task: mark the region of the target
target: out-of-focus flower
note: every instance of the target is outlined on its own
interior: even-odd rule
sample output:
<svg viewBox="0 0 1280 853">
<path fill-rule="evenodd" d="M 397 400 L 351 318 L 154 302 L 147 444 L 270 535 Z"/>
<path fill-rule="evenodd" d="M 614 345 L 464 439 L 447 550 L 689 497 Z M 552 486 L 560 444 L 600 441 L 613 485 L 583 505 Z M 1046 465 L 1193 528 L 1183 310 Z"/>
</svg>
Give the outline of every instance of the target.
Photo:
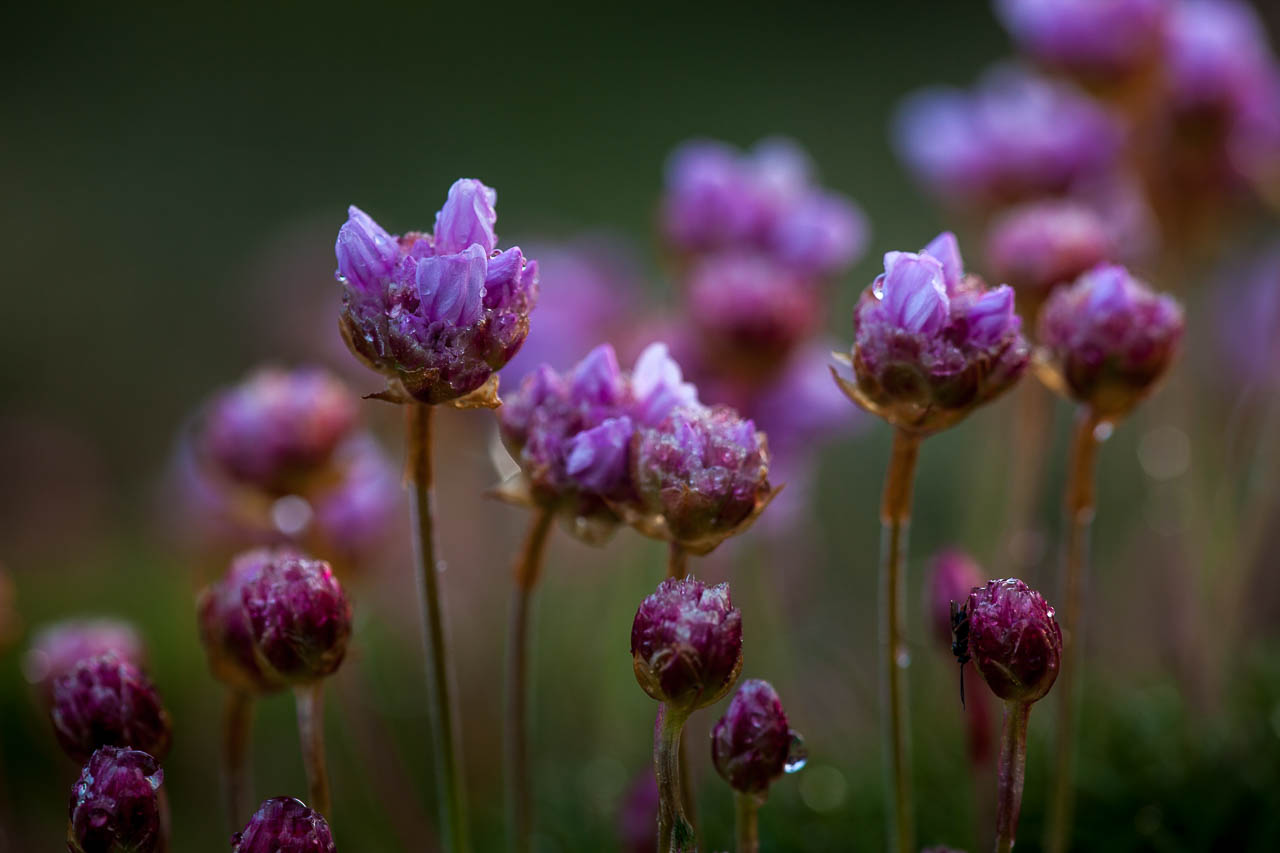
<svg viewBox="0 0 1280 853">
<path fill-rule="evenodd" d="M 1254 98 L 1258 88 L 1271 85 L 1276 75 L 1275 61 L 1268 46 L 1265 27 L 1249 4 L 1238 0 L 1184 0 L 1174 5 L 1169 23 L 1165 30 L 1166 76 L 1172 104 L 1179 112 L 1230 116 Z"/>
<path fill-rule="evenodd" d="M 735 791 L 760 797 L 765 796 L 770 785 L 784 773 L 790 765 L 803 760 L 796 747 L 800 737 L 789 727 L 788 718 L 773 687 L 767 681 L 752 679 L 743 683 L 735 694 L 725 714 L 714 726 L 711 736 L 711 751 L 713 763 L 719 773 Z"/>
<path fill-rule="evenodd" d="M 154 685 L 141 669 L 111 652 L 102 655 L 82 660 L 54 684 L 53 703 L 50 714 L 55 733 L 65 752 L 76 762 L 85 763 L 99 747 L 106 746 L 139 748 L 162 761 L 171 743 L 171 725 L 169 716 Z"/>
<path fill-rule="evenodd" d="M 659 792 L 653 769 L 649 767 L 637 775 L 624 793 L 617 812 L 617 831 L 620 848 L 625 853 L 657 853 L 657 844 L 655 830 L 658 822 Z"/>
<path fill-rule="evenodd" d="M 724 143 L 705 140 L 688 141 L 673 152 L 666 167 L 666 191 L 662 206 L 662 225 L 665 238 L 681 252 L 703 252 L 726 249 L 755 249 L 769 254 L 778 262 L 804 275 L 823 276 L 837 274 L 856 260 L 865 246 L 869 228 L 864 214 L 848 199 L 813 185 L 812 166 L 807 155 L 792 140 L 767 138 L 745 154 Z"/>
<path fill-rule="evenodd" d="M 316 541 L 314 548 L 319 553 L 349 563 L 382 547 L 388 528 L 398 516 L 396 506 L 401 498 L 401 484 L 399 472 L 376 441 L 369 434 L 361 434 L 348 443 L 342 454 L 342 477 L 331 486 L 308 496 L 314 519 L 312 532 Z"/>
<path fill-rule="evenodd" d="M 329 826 L 323 817 L 299 800 L 288 797 L 277 797 L 264 801 L 244 829 L 231 837 L 232 853 L 336 853 L 336 847 Z"/>
<path fill-rule="evenodd" d="M 338 279 L 345 290 L 341 326 L 350 350 L 369 367 L 387 376 L 392 396 L 411 397 L 428 405 L 455 401 L 479 389 L 514 356 L 528 333 L 529 315 L 537 296 L 537 262 L 527 261 L 518 247 L 497 252 L 495 191 L 474 179 L 460 179 L 451 186 L 447 200 L 437 216 L 434 235 L 412 232 L 395 238 L 354 205 L 336 240 Z"/>
<path fill-rule="evenodd" d="M 944 232 L 918 253 L 892 252 L 885 254 L 885 271 L 863 293 L 854 315 L 853 383 L 831 372 L 853 402 L 902 429 L 924 436 L 955 424 L 976 407 L 1003 393 L 1020 377 L 1029 360 L 1029 349 L 1021 334 L 1021 322 L 1014 312 L 1014 293 L 1007 285 L 989 289 L 977 276 L 965 275 L 955 236 Z"/>
<path fill-rule="evenodd" d="M 644 534 L 674 542 L 693 553 L 706 554 L 728 537 L 746 529 L 765 508 L 775 493 L 768 481 L 769 455 L 766 437 L 754 424 L 727 407 L 707 408 L 699 405 L 676 408 L 658 426 L 639 429 L 632 452 L 632 478 L 643 515 L 631 521 Z"/>
<path fill-rule="evenodd" d="M 1113 258 L 1112 242 L 1103 219 L 1085 206 L 1069 200 L 1049 200 L 1018 207 L 1005 213 L 992 227 L 988 234 L 986 252 L 990 270 L 995 279 L 1010 284 L 1032 317 L 1053 286 L 1073 281 L 1081 274 L 1102 262 Z"/>
<path fill-rule="evenodd" d="M 249 620 L 243 604 L 244 587 L 257 577 L 268 563 L 288 552 L 259 549 L 236 556 L 225 576 L 205 589 L 196 607 L 201 639 L 211 670 L 216 678 L 235 689 L 258 693 L 267 692 L 284 687 L 283 683 L 259 665 Z"/>
<path fill-rule="evenodd" d="M 1157 294 L 1119 265 L 1102 265 L 1084 274 L 1074 284 L 1055 290 L 1041 312 L 1038 337 L 1042 348 L 1037 361 L 1041 377 L 1054 389 L 1071 398 L 1089 405 L 1100 418 L 1119 418 L 1150 393 L 1177 355 L 1184 327 L 1183 311 L 1174 298 Z"/>
<path fill-rule="evenodd" d="M 1054 610 L 1040 594 L 1018 579 L 990 580 L 985 587 L 971 592 L 967 604 L 969 642 L 968 651 L 976 668 L 996 696 L 1007 702 L 1031 703 L 1043 698 L 1055 682 L 1060 668 L 1062 649 L 1062 633 L 1054 617 Z"/>
<path fill-rule="evenodd" d="M 939 648 L 955 653 L 957 642 L 963 643 L 962 650 L 967 650 L 967 638 L 953 624 L 952 613 L 966 610 L 971 592 L 984 584 L 980 567 L 970 556 L 956 549 L 947 549 L 934 556 L 926 588 L 926 606 L 930 624 Z M 962 694 L 967 697 L 964 704 L 966 735 L 970 761 L 977 767 L 984 766 L 991 754 L 993 742 L 990 708 L 986 694 L 979 690 L 965 690 L 972 680 L 972 674 L 961 668 Z"/>
<path fill-rule="evenodd" d="M 1065 191 L 1074 183 L 1109 171 L 1117 159 L 1123 134 L 1119 125 L 1100 104 L 1063 82 L 1049 80 L 1015 67 L 1001 66 L 985 74 L 973 92 L 942 88 L 913 93 L 900 107 L 894 123 L 894 139 L 898 154 L 925 190 L 953 204 L 978 207 L 1008 203 Z"/>
<path fill-rule="evenodd" d="M 1052 68 L 1064 70 L 1086 81 L 1107 81 L 1123 76 L 1155 60 L 1161 49 L 1164 23 L 1172 0 L 996 0 L 994 4 L 998 16 L 1022 50 L 1040 63 Z"/>
<path fill-rule="evenodd" d="M 92 754 L 71 791 L 67 844 L 70 853 L 152 853 L 163 848 L 161 808 L 157 794 L 165 776 L 157 760 L 146 752 L 133 749 L 104 746 Z"/>
<path fill-rule="evenodd" d="M 105 618 L 68 620 L 49 624 L 36 633 L 23 660 L 24 675 L 37 689 L 42 699 L 48 703 L 52 703 L 54 683 L 71 672 L 80 661 L 113 652 L 120 659 L 141 667 L 146 663 L 146 653 L 142 638 L 130 623 L 120 620 Z"/>
<path fill-rule="evenodd" d="M 692 577 L 682 579 L 666 579 L 639 606 L 633 623 L 631 643 L 635 675 L 641 687 L 650 697 L 679 711 L 690 712 L 714 703 L 729 692 L 742 667 L 741 613 L 732 606 L 728 584 L 711 587 Z"/>
<path fill-rule="evenodd" d="M 1222 275 L 1220 286 L 1228 297 L 1213 301 L 1218 311 L 1216 320 L 1223 351 L 1231 368 L 1223 375 L 1240 378 L 1241 383 L 1256 383 L 1266 388 L 1275 387 L 1280 381 L 1276 365 L 1280 365 L 1280 243 L 1276 243 L 1254 257 L 1242 268 L 1233 268 Z"/>
<path fill-rule="evenodd" d="M 240 588 L 242 604 L 250 632 L 257 664 L 271 679 L 293 684 L 309 683 L 332 674 L 344 659 L 351 631 L 352 610 L 349 601 L 328 563 L 307 558 L 295 552 L 285 550 L 266 555 L 254 555 L 250 559 L 260 564 L 248 572 Z"/>
</svg>

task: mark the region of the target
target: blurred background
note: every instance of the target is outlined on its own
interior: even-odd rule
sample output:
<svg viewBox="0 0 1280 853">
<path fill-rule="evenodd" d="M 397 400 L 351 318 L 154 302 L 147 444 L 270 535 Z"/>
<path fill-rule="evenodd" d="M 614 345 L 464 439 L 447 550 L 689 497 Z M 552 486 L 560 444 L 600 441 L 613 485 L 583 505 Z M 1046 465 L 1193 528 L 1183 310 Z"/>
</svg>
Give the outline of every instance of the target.
<svg viewBox="0 0 1280 853">
<path fill-rule="evenodd" d="M 585 233 L 623 266 L 635 311 L 611 332 L 625 351 L 639 318 L 679 304 L 655 225 L 666 157 L 683 140 L 704 135 L 742 146 L 779 133 L 803 145 L 826 187 L 855 199 L 871 222 L 868 250 L 829 287 L 823 327 L 847 348 L 852 307 L 888 249 L 916 249 L 945 227 L 958 230 L 972 268 L 982 271 L 978 224 L 932 202 L 892 151 L 890 117 L 907 92 L 936 83 L 966 86 L 1013 48 L 991 11 L 981 3 L 646 5 L 643 16 L 531 4 L 360 6 L 322 2 L 199 9 L 20 4 L 1 13 L 9 36 L 0 62 L 0 241 L 6 261 L 5 333 L 0 338 L 0 565 L 4 571 L 0 697 L 0 851 L 60 850 L 74 765 L 60 753 L 23 665 L 30 634 L 52 620 L 101 613 L 134 621 L 148 645 L 150 670 L 174 718 L 175 746 L 165 765 L 177 851 L 228 849 L 216 787 L 220 685 L 209 675 L 194 622 L 194 598 L 229 554 L 196 541 L 171 494 L 182 437 L 205 399 L 262 364 L 328 366 L 362 395 L 381 386 L 346 353 L 337 334 L 333 238 L 355 202 L 394 232 L 427 227 L 456 176 L 474 176 L 497 188 L 501 244 L 554 248 Z M 1162 394 L 1117 429 L 1102 449 L 1077 837 L 1077 850 L 1273 850 L 1280 845 L 1280 583 L 1274 578 L 1277 510 L 1275 334 L 1245 307 L 1230 285 L 1277 229 L 1255 200 L 1208 249 L 1178 263 L 1190 328 L 1185 356 Z M 809 746 L 809 766 L 778 784 L 761 816 L 766 847 L 778 850 L 874 850 L 884 845 L 875 671 L 877 508 L 891 431 L 850 406 L 796 486 L 784 523 L 762 523 L 695 566 L 707 580 L 729 580 L 744 616 L 745 676 L 770 679 Z M 601 550 L 555 535 L 538 597 L 533 741 L 539 850 L 619 850 L 618 812 L 648 765 L 654 704 L 636 686 L 626 651 L 633 610 L 663 575 L 664 548 L 624 529 Z M 1056 404 L 1027 534 L 1010 543 L 1008 424 L 1020 389 L 924 445 L 916 494 L 910 564 L 915 758 L 921 842 L 982 849 L 954 665 L 925 618 L 927 558 L 958 544 L 995 573 L 1013 567 L 1050 596 L 1069 407 Z M 328 732 L 339 850 L 368 852 L 435 849 L 424 688 L 402 497 L 393 523 L 346 578 L 358 620 L 350 657 L 329 691 Z M 492 415 L 447 411 L 439 419 L 440 528 L 478 849 L 501 849 L 501 666 L 509 572 L 528 514 L 483 496 L 497 478 Z M 254 760 L 260 796 L 304 792 L 290 698 L 260 702 Z M 707 849 L 731 845 L 732 796 L 708 764 L 706 738 L 719 706 L 697 714 L 688 731 Z M 1034 715 L 1020 849 L 1039 849 L 1050 715 Z M 360 410 L 392 461 L 401 458 L 400 413 L 369 401 Z M 1225 341 L 1253 335 L 1248 374 Z M 545 300 L 556 287 L 551 263 L 542 271 Z M 1275 34 L 1280 6 L 1258 7 Z M 1144 269 L 1163 288 L 1159 258 Z"/>
</svg>

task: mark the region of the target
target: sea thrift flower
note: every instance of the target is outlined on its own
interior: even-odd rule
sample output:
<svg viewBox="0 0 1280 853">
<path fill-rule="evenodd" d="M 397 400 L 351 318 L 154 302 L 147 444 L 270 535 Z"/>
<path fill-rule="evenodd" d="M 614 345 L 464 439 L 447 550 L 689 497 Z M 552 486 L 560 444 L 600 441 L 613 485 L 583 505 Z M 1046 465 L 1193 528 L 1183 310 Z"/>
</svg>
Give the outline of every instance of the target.
<svg viewBox="0 0 1280 853">
<path fill-rule="evenodd" d="M 693 554 L 707 553 L 728 537 L 745 530 L 767 506 L 774 493 L 768 481 L 769 455 L 766 436 L 728 407 L 688 406 L 676 409 L 657 427 L 640 429 L 633 446 L 631 474 L 643 516 L 632 521 L 638 529 L 649 535 L 674 542 Z"/>
<path fill-rule="evenodd" d="M 342 464 L 342 477 L 328 488 L 311 494 L 308 502 L 313 514 L 312 532 L 319 543 L 316 547 L 317 552 L 349 560 L 356 559 L 382 547 L 401 499 L 401 474 L 371 435 L 363 434 L 352 439 L 344 450 Z"/>
<path fill-rule="evenodd" d="M 289 371 L 270 368 L 258 371 L 242 383 L 219 394 L 211 403 L 200 432 L 200 453 L 228 480 L 275 494 L 287 494 L 306 490 L 309 480 L 324 472 L 335 452 L 357 425 L 357 399 L 338 378 L 312 367 Z"/>
<path fill-rule="evenodd" d="M 1006 213 L 993 225 L 988 235 L 986 253 L 990 270 L 994 277 L 1011 285 L 1019 298 L 1029 308 L 1036 309 L 1054 286 L 1073 281 L 1081 274 L 1113 256 L 1112 242 L 1105 221 L 1087 207 L 1073 201 L 1051 200 L 1022 206 Z"/>
<path fill-rule="evenodd" d="M 724 696 L 736 681 L 742 665 L 741 613 L 732 604 L 727 583 L 709 587 L 698 579 L 666 579 L 640 604 L 633 623 L 631 643 L 635 675 L 641 687 L 651 698 L 687 713 L 714 703 Z"/>
<path fill-rule="evenodd" d="M 93 752 L 72 790 L 69 809 L 68 846 L 69 853 L 152 853 L 163 848 L 161 809 L 157 794 L 165 776 L 156 759 L 144 751 L 105 746 Z"/>
<path fill-rule="evenodd" d="M 971 592 L 966 605 L 969 641 L 967 650 L 976 668 L 996 696 L 1005 702 L 1032 703 L 1044 697 L 1057 679 L 1062 655 L 1062 633 L 1055 619 L 1054 610 L 1040 594 L 1018 579 L 990 580 L 986 586 Z"/>
<path fill-rule="evenodd" d="M 995 0 L 994 6 L 1000 19 L 1022 50 L 1044 65 L 1065 70 L 1087 81 L 1107 81 L 1129 73 L 1155 59 L 1161 45 L 1165 18 L 1172 4 L 1169 0 L 1027 0 Z"/>
<path fill-rule="evenodd" d="M 23 660 L 24 673 L 46 702 L 52 703 L 54 684 L 69 673 L 82 660 L 112 652 L 122 659 L 139 667 L 145 663 L 146 656 L 142 639 L 134 627 L 125 621 L 103 618 L 57 622 L 42 628 L 35 636 Z"/>
<path fill-rule="evenodd" d="M 725 715 L 716 723 L 711 736 L 711 755 L 716 769 L 735 791 L 763 798 L 767 793 L 769 786 L 787 770 L 788 766 L 803 758 L 794 751 L 799 736 L 792 730 L 777 694 L 768 682 L 754 679 L 743 683 L 734 696 Z"/>
<path fill-rule="evenodd" d="M 954 235 L 943 233 L 918 253 L 892 252 L 885 254 L 885 271 L 863 293 L 854 315 L 855 342 L 852 361 L 856 380 L 852 383 L 834 374 L 850 399 L 905 431 L 924 436 L 955 424 L 976 407 L 1006 391 L 1021 375 L 1029 360 L 1029 349 L 1021 334 L 1021 322 L 1014 312 L 1014 294 L 1007 285 L 989 289 L 976 276 L 966 276 Z"/>
<path fill-rule="evenodd" d="M 496 193 L 478 180 L 461 179 L 451 186 L 446 203 L 437 215 L 434 234 L 411 232 L 395 238 L 354 205 L 337 238 L 338 279 L 345 293 L 340 325 L 351 351 L 368 366 L 388 377 L 392 397 L 409 397 L 428 405 L 455 401 L 477 390 L 515 355 L 529 330 L 529 314 L 537 295 L 537 263 L 526 259 L 518 246 L 499 252 L 494 227 Z"/>
<path fill-rule="evenodd" d="M 1157 380 L 1166 372 L 1178 350 L 1184 326 L 1182 309 L 1173 298 L 1155 294 L 1142 282 L 1131 276 L 1123 267 L 1103 265 L 1087 273 L 1070 286 L 1056 290 L 1044 307 L 1039 324 L 1039 338 L 1043 348 L 1042 375 L 1054 388 L 1076 400 L 1090 405 L 1099 418 L 1121 417 L 1152 391 Z"/>
<path fill-rule="evenodd" d="M 256 579 L 271 561 L 297 556 L 296 551 L 259 549 L 236 556 L 224 577 L 204 590 L 196 607 L 201 638 L 213 673 L 219 680 L 236 689 L 254 693 L 268 692 L 284 686 L 273 674 L 259 665 L 250 623 L 243 601 L 244 588 Z"/>
<path fill-rule="evenodd" d="M 323 816 L 309 808 L 299 800 L 287 797 L 277 797 L 264 801 L 246 827 L 232 837 L 232 853 L 336 853 L 336 847 L 329 827 Z"/>
<path fill-rule="evenodd" d="M 1014 67 L 999 67 L 986 74 L 972 93 L 949 89 L 929 89 L 910 96 L 900 108 L 894 125 L 897 152 L 924 188 L 956 205 L 975 206 L 1002 204 L 1066 190 L 1075 182 L 1108 172 L 1117 159 L 1122 133 L 1116 121 L 1098 104 L 1065 83 L 1047 80 Z"/>
<path fill-rule="evenodd" d="M 952 618 L 961 618 L 972 591 L 985 583 L 980 567 L 970 556 L 958 550 L 948 548 L 934 557 L 928 580 L 926 603 L 930 624 L 939 648 L 954 653 L 958 644 L 961 649 L 967 649 L 967 634 Z M 992 748 L 992 730 L 988 697 L 982 690 L 973 690 L 973 674 L 962 667 L 961 676 L 969 757 L 976 770 L 987 762 Z"/>
<path fill-rule="evenodd" d="M 1267 41 L 1265 28 L 1250 4 L 1236 0 L 1185 0 L 1175 5 L 1165 32 L 1166 76 L 1173 107 L 1180 113 L 1213 114 L 1233 120 L 1238 109 L 1253 100 L 1259 88 L 1271 85 L 1277 72 Z"/>
<path fill-rule="evenodd" d="M 140 749 L 162 760 L 168 751 L 171 739 L 170 718 L 152 681 L 135 665 L 109 652 L 99 656 L 82 660 L 54 684 L 53 705 L 50 713 L 56 737 L 66 753 L 77 762 L 86 762 L 100 746 L 130 747 Z"/>
<path fill-rule="evenodd" d="M 307 558 L 297 553 L 282 551 L 264 559 L 253 555 L 249 559 L 263 561 L 256 569 L 249 569 L 241 587 L 241 601 L 248 623 L 258 666 L 273 679 L 292 684 L 305 684 L 328 676 L 336 670 L 344 658 L 351 631 L 351 606 L 328 563 Z"/>
</svg>

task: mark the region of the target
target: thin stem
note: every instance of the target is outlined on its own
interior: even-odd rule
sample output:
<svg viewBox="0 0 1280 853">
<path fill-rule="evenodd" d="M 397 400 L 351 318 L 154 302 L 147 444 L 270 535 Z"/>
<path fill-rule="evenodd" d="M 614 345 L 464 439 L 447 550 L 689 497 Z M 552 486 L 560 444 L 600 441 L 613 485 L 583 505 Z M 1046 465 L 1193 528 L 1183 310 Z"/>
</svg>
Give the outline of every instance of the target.
<svg viewBox="0 0 1280 853">
<path fill-rule="evenodd" d="M 688 573 L 688 553 L 681 544 L 673 541 L 669 547 L 667 567 L 667 578 L 678 579 L 686 577 Z"/>
<path fill-rule="evenodd" d="M 694 800 L 690 766 L 686 746 L 681 740 L 678 750 L 680 779 L 685 813 L 690 825 L 696 829 L 697 823 L 696 804 Z M 689 575 L 688 562 L 689 552 L 680 544 L 674 541 L 669 544 L 667 567 L 667 579 L 681 579 Z"/>
<path fill-rule="evenodd" d="M 167 789 L 162 785 L 156 789 L 157 805 L 160 827 L 160 835 L 157 853 L 169 853 L 172 847 L 171 835 L 172 829 L 172 814 Z"/>
<path fill-rule="evenodd" d="M 511 849 L 524 853 L 531 849 L 532 823 L 531 790 L 528 751 L 527 669 L 528 665 L 528 618 L 531 595 L 540 575 L 548 536 L 554 516 L 551 510 L 540 510 L 533 519 L 515 567 L 509 618 L 506 681 L 506 746 L 507 750 L 506 797 Z"/>
<path fill-rule="evenodd" d="M 659 853 L 683 853 L 694 850 L 694 828 L 685 816 L 682 793 L 679 755 L 682 730 L 689 713 L 675 710 L 664 704 L 659 709 L 655 723 L 654 768 L 659 791 L 659 812 L 658 845 Z"/>
<path fill-rule="evenodd" d="M 429 719 L 432 735 L 435 776 L 439 806 L 439 824 L 442 848 L 447 851 L 470 850 L 460 743 L 452 699 L 453 678 L 446 646 L 446 630 L 439 586 L 440 567 L 435 550 L 432 451 L 432 424 L 434 409 L 424 404 L 409 403 L 408 408 L 408 474 L 411 484 L 411 503 L 414 526 L 423 634 L 426 657 Z"/>
<path fill-rule="evenodd" d="M 308 805 L 331 821 L 331 797 L 324 744 L 323 712 L 324 708 L 323 681 L 318 680 L 313 683 L 295 688 L 298 726 L 304 766 L 308 783 L 309 799 Z"/>
<path fill-rule="evenodd" d="M 736 820 L 735 827 L 736 849 L 737 853 L 758 853 L 759 849 L 758 822 L 758 809 L 761 804 L 760 799 L 757 795 L 735 792 L 735 814 Z"/>
<path fill-rule="evenodd" d="M 254 705 L 254 697 L 250 692 L 230 687 L 226 696 L 223 721 L 223 778 L 225 805 L 231 833 L 242 830 L 252 809 L 250 780 L 251 776 L 249 753 Z"/>
<path fill-rule="evenodd" d="M 1096 457 L 1099 443 L 1096 433 L 1100 421 L 1089 406 L 1081 406 L 1077 414 L 1073 436 L 1064 504 L 1066 526 L 1058 616 L 1063 636 L 1062 662 L 1056 687 L 1057 717 L 1056 745 L 1045 847 L 1049 853 L 1063 853 L 1069 848 L 1074 796 L 1075 730 L 1080 698 L 1079 674 L 1084 632 L 1082 601 L 1088 573 L 1090 532 L 1095 510 Z"/>
<path fill-rule="evenodd" d="M 997 557 L 997 567 L 1002 569 L 998 577 L 1022 577 L 1032 561 L 1029 544 L 1037 531 L 1046 446 L 1049 440 L 1053 400 L 1048 390 L 1038 383 L 1028 381 L 1015 389 L 1015 414 L 1011 427 L 1008 469 L 1009 473 L 1005 515 L 1003 547 Z"/>
<path fill-rule="evenodd" d="M 1014 846 L 1025 778 L 1026 742 L 1028 721 L 1032 703 L 1015 702 L 1011 701 L 1005 704 L 997 782 L 997 802 L 996 853 L 1009 853 Z"/>
<path fill-rule="evenodd" d="M 910 660 L 905 638 L 905 552 L 913 483 L 921 437 L 899 430 L 895 433 L 890 463 L 885 478 L 881 509 L 882 526 L 880 588 L 881 713 L 889 805 L 888 812 L 890 849 L 905 853 L 914 853 L 914 818 L 910 772 L 910 741 L 907 692 L 907 670 Z"/>
</svg>

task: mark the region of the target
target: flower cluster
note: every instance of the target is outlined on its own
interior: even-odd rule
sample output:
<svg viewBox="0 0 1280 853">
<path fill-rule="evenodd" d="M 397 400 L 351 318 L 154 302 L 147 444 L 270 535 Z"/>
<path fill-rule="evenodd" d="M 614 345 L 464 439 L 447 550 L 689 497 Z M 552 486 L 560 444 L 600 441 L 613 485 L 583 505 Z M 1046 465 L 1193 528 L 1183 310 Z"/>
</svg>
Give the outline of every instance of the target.
<svg viewBox="0 0 1280 853">
<path fill-rule="evenodd" d="M 56 622 L 41 629 L 34 637 L 23 661 L 24 674 L 37 689 L 45 703 L 52 703 L 55 684 L 71 672 L 80 661 L 113 652 L 120 659 L 139 667 L 145 664 L 146 656 L 142 638 L 130 623 L 114 619 L 99 618 Z"/>
<path fill-rule="evenodd" d="M 785 772 L 804 761 L 799 735 L 790 729 L 788 719 L 777 694 L 769 682 L 751 678 L 740 686 L 724 716 L 716 723 L 711 736 L 711 753 L 714 766 L 735 791 L 763 798 L 767 793 L 769 786 Z"/>
<path fill-rule="evenodd" d="M 997 697 L 1007 702 L 1030 703 L 1042 699 L 1057 679 L 1061 663 L 1063 639 L 1052 608 L 1040 594 L 1018 579 L 990 580 L 986 586 L 972 591 L 966 604 L 969 641 L 967 651 L 988 686 Z"/>
<path fill-rule="evenodd" d="M 336 846 L 325 818 L 300 801 L 289 797 L 276 797 L 263 802 L 246 827 L 231 838 L 232 853 L 336 853 Z"/>
<path fill-rule="evenodd" d="M 153 683 L 139 667 L 110 651 L 101 655 L 80 660 L 69 672 L 54 684 L 52 705 L 50 715 L 55 734 L 64 751 L 75 761 L 83 763 L 100 747 L 111 746 L 141 749 L 162 761 L 168 751 L 171 740 L 171 724 L 169 716 Z"/>
<path fill-rule="evenodd" d="M 451 186 L 432 233 L 411 232 L 394 237 L 360 209 L 351 206 L 347 223 L 340 229 L 335 248 L 344 301 L 340 325 L 350 349 L 363 363 L 388 377 L 390 396 L 430 404 L 455 402 L 478 390 L 516 354 L 529 330 L 529 314 L 537 297 L 538 263 L 526 260 L 519 247 L 497 250 L 495 191 L 475 179 L 460 179 Z"/>
<path fill-rule="evenodd" d="M 69 853 L 113 853 L 117 851 L 132 853 L 150 853 L 164 849 L 161 809 L 158 794 L 164 775 L 156 758 L 141 750 L 105 746 L 96 750 L 88 760 L 71 792 L 67 841 Z"/>
<path fill-rule="evenodd" d="M 999 17 L 1023 51 L 1047 67 L 1065 71 L 1085 81 L 1102 81 L 1133 73 L 1151 64 L 1160 54 L 1165 23 L 1171 6 L 1170 0 L 1087 0 L 1083 2 L 1064 3 L 1057 0 L 995 0 L 994 6 Z"/>
</svg>

